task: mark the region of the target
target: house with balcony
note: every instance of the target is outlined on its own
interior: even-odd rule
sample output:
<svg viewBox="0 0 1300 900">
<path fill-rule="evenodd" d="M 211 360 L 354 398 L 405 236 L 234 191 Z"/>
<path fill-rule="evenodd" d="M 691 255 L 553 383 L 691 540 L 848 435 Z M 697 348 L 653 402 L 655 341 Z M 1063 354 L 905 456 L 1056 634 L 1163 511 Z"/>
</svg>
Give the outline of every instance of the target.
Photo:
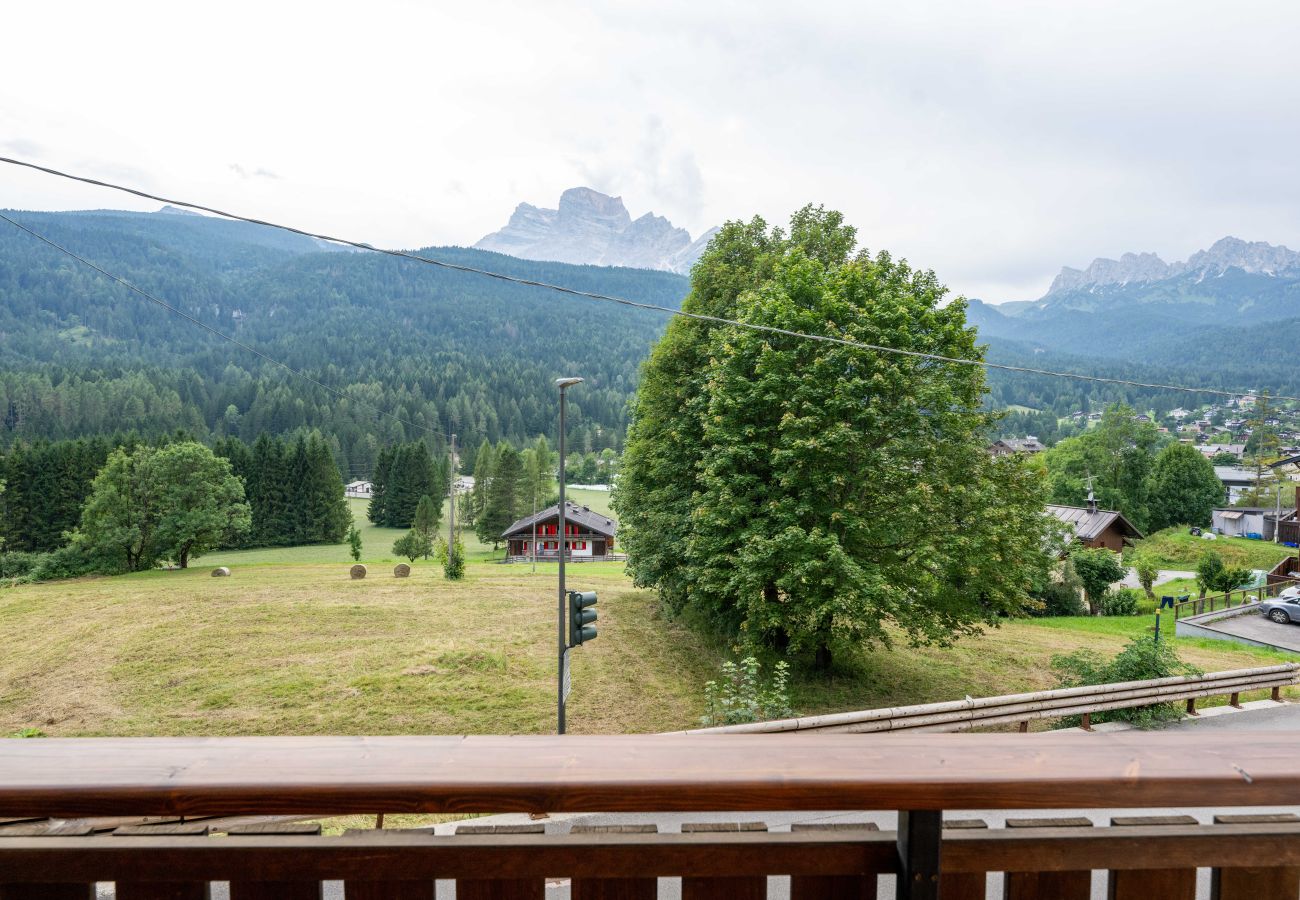
<svg viewBox="0 0 1300 900">
<path fill-rule="evenodd" d="M 614 555 L 617 520 L 572 502 L 566 502 L 564 534 L 560 533 L 558 504 L 516 521 L 502 533 L 501 537 L 507 548 L 506 562 L 533 559 L 558 559 L 563 544 L 567 559 L 577 561 L 611 559 Z"/>
</svg>

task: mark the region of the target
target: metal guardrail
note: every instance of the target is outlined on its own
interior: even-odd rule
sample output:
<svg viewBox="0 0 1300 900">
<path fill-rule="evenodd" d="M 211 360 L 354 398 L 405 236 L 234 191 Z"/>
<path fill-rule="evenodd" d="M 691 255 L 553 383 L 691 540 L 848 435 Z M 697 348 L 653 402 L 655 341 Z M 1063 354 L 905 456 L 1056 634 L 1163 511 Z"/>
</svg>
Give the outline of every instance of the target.
<svg viewBox="0 0 1300 900">
<path fill-rule="evenodd" d="M 1172 702 L 1194 702 L 1201 697 L 1231 695 L 1235 704 L 1238 694 L 1254 690 L 1270 690 L 1278 700 L 1281 688 L 1300 682 L 1300 664 L 1287 663 L 1271 666 L 1151 680 L 1124 682 L 918 705 L 829 714 L 692 730 L 684 733 L 771 733 L 804 731 L 862 733 L 910 730 L 923 731 L 957 731 L 984 726 L 1020 723 L 1024 731 L 1028 721 L 1079 715 Z"/>
</svg>

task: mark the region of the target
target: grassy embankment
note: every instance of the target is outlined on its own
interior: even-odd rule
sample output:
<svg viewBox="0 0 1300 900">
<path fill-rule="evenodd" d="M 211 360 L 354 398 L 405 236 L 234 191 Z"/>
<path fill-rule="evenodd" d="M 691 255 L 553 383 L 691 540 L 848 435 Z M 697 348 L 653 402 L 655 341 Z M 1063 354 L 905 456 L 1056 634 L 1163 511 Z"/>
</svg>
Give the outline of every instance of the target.
<svg viewBox="0 0 1300 900">
<path fill-rule="evenodd" d="M 541 733 L 553 729 L 555 564 L 501 566 L 489 559 L 490 549 L 471 541 L 467 579 L 449 584 L 433 562 L 417 562 L 409 580 L 391 577 L 391 543 L 398 531 L 365 527 L 363 559 L 372 569 L 365 580 L 349 580 L 345 545 L 212 554 L 197 568 L 0 589 L 0 631 L 6 643 L 0 658 L 0 735 L 34 727 L 50 735 Z M 576 732 L 643 732 L 691 727 L 702 712 L 702 687 L 730 651 L 665 617 L 651 592 L 634 588 L 619 564 L 572 565 L 569 584 L 600 591 L 600 639 L 574 651 L 574 684 L 569 727 Z M 898 648 L 842 654 L 831 678 L 797 670 L 792 688 L 793 707 L 803 714 L 1050 688 L 1052 655 L 1087 648 L 1110 654 L 1153 623 L 1143 618 L 1017 620 L 946 648 Z M 1179 640 L 1183 658 L 1209 671 L 1282 661 L 1280 654 L 1222 643 Z M 217 564 L 232 566 L 232 578 L 211 578 L 208 573 Z M 602 496 L 578 498 L 600 509 Z M 1267 548 L 1243 540 L 1252 552 Z"/>
</svg>

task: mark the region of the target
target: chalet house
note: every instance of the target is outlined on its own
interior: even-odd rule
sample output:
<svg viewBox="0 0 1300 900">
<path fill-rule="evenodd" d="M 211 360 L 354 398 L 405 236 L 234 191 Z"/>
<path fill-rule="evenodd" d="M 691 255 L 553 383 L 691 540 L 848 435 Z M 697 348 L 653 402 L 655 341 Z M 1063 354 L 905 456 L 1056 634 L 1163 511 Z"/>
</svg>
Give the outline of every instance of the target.
<svg viewBox="0 0 1300 900">
<path fill-rule="evenodd" d="M 606 559 L 613 556 L 617 523 L 614 519 L 567 501 L 565 531 L 562 541 L 559 531 L 559 504 L 554 505 L 533 515 L 518 520 L 502 533 L 501 538 L 507 545 L 507 561 L 521 561 L 533 558 L 535 542 L 537 559 L 558 559 L 562 543 L 567 550 L 566 559 L 577 561 Z"/>
<path fill-rule="evenodd" d="M 349 498 L 370 499 L 373 493 L 373 484 L 369 481 L 359 480 L 348 483 L 345 487 L 345 497 Z"/>
<path fill-rule="evenodd" d="M 988 449 L 991 455 L 998 457 L 1017 453 L 1034 454 L 1041 452 L 1047 449 L 1035 436 L 1030 435 L 1023 439 L 1013 438 L 1003 438 L 990 445 Z"/>
<path fill-rule="evenodd" d="M 1100 510 L 1091 499 L 1087 507 L 1048 505 L 1046 511 L 1071 528 L 1077 541 L 1090 548 L 1102 548 L 1122 553 L 1125 543 L 1144 537 L 1120 512 Z"/>
</svg>

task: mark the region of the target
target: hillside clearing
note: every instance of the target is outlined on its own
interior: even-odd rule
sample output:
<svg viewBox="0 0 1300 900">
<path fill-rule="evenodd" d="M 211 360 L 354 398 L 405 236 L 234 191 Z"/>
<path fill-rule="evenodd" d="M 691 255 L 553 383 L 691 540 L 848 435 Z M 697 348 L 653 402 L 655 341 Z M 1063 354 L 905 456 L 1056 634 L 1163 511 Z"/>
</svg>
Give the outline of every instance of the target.
<svg viewBox="0 0 1300 900">
<path fill-rule="evenodd" d="M 234 576 L 215 580 L 204 569 L 153 573 L 0 589 L 0 631 L 6 635 L 6 652 L 0 660 L 0 734 L 35 727 L 50 735 L 123 735 L 545 733 L 554 729 L 555 567 L 472 562 L 465 582 L 448 584 L 434 564 L 417 564 L 411 579 L 396 579 L 384 568 L 359 581 L 348 580 L 346 562 L 237 565 L 224 553 L 211 564 L 232 562 Z M 652 592 L 635 589 L 616 563 L 572 566 L 570 584 L 600 591 L 600 639 L 575 650 L 570 729 L 580 733 L 648 732 L 693 727 L 702 712 L 702 684 L 715 675 L 725 652 L 662 614 Z M 829 679 L 798 673 L 791 694 L 796 711 L 810 713 L 943 700 L 1050 687 L 1050 656 L 1087 647 L 1109 654 L 1151 623 L 1146 618 L 1018 620 L 947 648 L 906 648 L 845 654 Z M 1258 665 L 1285 659 L 1278 654 L 1220 643 L 1178 641 L 1183 657 L 1207 670 Z"/>
<path fill-rule="evenodd" d="M 1269 570 L 1287 556 L 1295 556 L 1297 551 L 1280 544 L 1234 537 L 1219 537 L 1212 541 L 1190 534 L 1185 526 L 1178 526 L 1157 532 L 1138 542 L 1138 549 L 1150 552 L 1155 558 L 1160 569 L 1194 570 L 1205 551 L 1212 549 L 1220 555 L 1227 566 Z"/>
</svg>

